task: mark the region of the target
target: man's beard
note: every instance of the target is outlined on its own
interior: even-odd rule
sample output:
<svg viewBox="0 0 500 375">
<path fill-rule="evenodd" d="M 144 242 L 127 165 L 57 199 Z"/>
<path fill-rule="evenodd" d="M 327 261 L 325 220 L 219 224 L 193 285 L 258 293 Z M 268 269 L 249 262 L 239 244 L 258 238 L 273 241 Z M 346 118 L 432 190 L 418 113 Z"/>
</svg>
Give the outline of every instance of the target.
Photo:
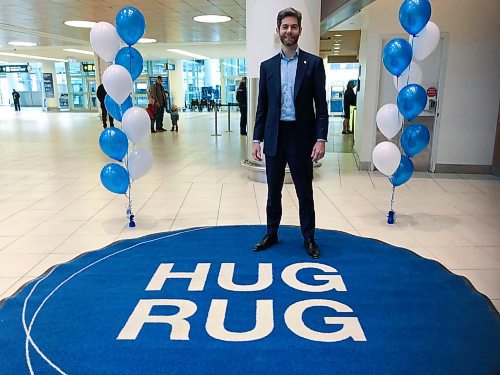
<svg viewBox="0 0 500 375">
<path fill-rule="evenodd" d="M 280 39 L 282 44 L 288 47 L 296 45 L 298 42 L 299 37 L 294 37 L 292 36 L 288 37 L 285 35 L 280 35 Z"/>
</svg>

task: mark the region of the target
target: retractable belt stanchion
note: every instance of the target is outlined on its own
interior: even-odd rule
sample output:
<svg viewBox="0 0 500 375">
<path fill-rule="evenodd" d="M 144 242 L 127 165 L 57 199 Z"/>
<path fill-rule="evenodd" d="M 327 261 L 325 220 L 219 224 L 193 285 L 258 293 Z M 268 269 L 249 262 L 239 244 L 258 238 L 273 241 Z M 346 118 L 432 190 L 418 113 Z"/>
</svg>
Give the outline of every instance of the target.
<svg viewBox="0 0 500 375">
<path fill-rule="evenodd" d="M 218 134 L 218 123 L 217 118 L 218 106 L 216 103 L 214 107 L 215 121 L 215 133 L 211 135 L 214 136 L 221 136 L 221 134 Z"/>
</svg>

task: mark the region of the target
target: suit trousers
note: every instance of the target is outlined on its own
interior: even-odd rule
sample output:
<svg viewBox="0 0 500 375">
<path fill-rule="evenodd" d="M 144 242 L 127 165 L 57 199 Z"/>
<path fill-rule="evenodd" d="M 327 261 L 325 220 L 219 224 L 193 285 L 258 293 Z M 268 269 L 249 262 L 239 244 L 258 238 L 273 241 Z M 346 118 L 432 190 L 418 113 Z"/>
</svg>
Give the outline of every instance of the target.
<svg viewBox="0 0 500 375">
<path fill-rule="evenodd" d="M 107 126 L 107 118 L 109 117 L 111 127 L 114 127 L 114 120 L 112 116 L 110 115 L 109 114 L 105 106 L 106 105 L 101 105 L 102 115 L 102 119 L 103 127 L 106 128 Z"/>
<path fill-rule="evenodd" d="M 240 106 L 240 134 L 243 135 L 247 134 L 247 106 Z"/>
<path fill-rule="evenodd" d="M 160 106 L 157 111 L 156 116 L 156 130 L 160 130 L 163 129 L 164 110 L 165 108 L 164 106 Z"/>
<path fill-rule="evenodd" d="M 282 213 L 282 190 L 284 181 L 286 164 L 288 164 L 294 184 L 299 203 L 299 213 L 301 229 L 304 239 L 313 239 L 315 228 L 315 215 L 312 183 L 313 177 L 313 167 L 310 152 L 299 146 L 299 142 L 304 142 L 298 139 L 297 126 L 294 122 L 280 122 L 278 133 L 278 138 L 276 154 L 273 156 L 266 155 L 266 172 L 268 188 L 268 196 L 266 209 L 267 217 L 267 232 L 270 234 L 277 233 L 280 224 Z"/>
</svg>

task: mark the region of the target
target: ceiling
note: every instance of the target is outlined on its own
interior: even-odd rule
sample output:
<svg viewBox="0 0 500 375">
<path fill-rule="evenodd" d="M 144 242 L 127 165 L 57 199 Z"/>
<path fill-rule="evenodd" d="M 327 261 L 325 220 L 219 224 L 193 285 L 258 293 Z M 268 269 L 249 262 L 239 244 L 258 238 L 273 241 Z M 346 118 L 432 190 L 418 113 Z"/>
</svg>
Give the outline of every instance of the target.
<svg viewBox="0 0 500 375">
<path fill-rule="evenodd" d="M 110 0 L 103 1 L 93 0 L 2 0 L 0 16 L 0 52 L 18 53 L 65 59 L 71 56 L 80 61 L 92 60 L 91 56 L 63 51 L 63 48 L 73 48 L 90 51 L 89 36 L 89 29 L 76 28 L 63 25 L 66 20 L 106 21 L 113 24 L 117 12 L 124 6 L 134 6 L 142 12 L 146 20 L 146 31 L 144 37 L 157 39 L 158 43 L 135 45 L 146 60 L 185 58 L 175 53 L 168 52 L 166 48 L 176 48 L 200 54 L 212 58 L 244 57 L 246 53 L 245 47 L 246 31 L 246 0 L 130 0 L 126 1 Z M 233 20 L 220 24 L 204 24 L 193 21 L 192 17 L 206 14 L 229 15 Z M 356 54 L 359 47 L 359 36 L 356 44 L 355 37 L 345 39 L 342 45 L 341 54 Z M 38 47 L 13 47 L 8 45 L 8 41 L 25 41 L 38 43 Z M 0 55 L 0 61 L 15 62 L 24 62 L 31 59 Z M 334 40 L 325 38 L 321 43 L 321 50 L 333 49 L 329 42 Z"/>
</svg>

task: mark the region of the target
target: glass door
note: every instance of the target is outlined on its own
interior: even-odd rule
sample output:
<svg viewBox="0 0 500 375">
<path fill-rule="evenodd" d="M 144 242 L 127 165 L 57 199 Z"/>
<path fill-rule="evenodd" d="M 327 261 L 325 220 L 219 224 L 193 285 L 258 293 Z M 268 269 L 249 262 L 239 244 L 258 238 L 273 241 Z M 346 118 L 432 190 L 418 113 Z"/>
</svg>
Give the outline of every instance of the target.
<svg viewBox="0 0 500 375">
<path fill-rule="evenodd" d="M 88 110 L 89 103 L 88 98 L 88 94 L 86 81 L 84 77 L 72 77 L 69 85 L 70 90 L 69 95 L 69 102 L 71 110 Z"/>
<path fill-rule="evenodd" d="M 146 78 L 141 76 L 134 83 L 135 100 L 134 105 L 143 107 L 147 107 L 148 103 L 148 82 Z"/>
<path fill-rule="evenodd" d="M 97 90 L 95 78 L 87 78 L 87 91 L 89 94 L 90 99 L 88 105 L 89 103 L 89 111 L 97 111 L 99 106 L 99 102 L 98 101 L 96 92 Z"/>
</svg>

